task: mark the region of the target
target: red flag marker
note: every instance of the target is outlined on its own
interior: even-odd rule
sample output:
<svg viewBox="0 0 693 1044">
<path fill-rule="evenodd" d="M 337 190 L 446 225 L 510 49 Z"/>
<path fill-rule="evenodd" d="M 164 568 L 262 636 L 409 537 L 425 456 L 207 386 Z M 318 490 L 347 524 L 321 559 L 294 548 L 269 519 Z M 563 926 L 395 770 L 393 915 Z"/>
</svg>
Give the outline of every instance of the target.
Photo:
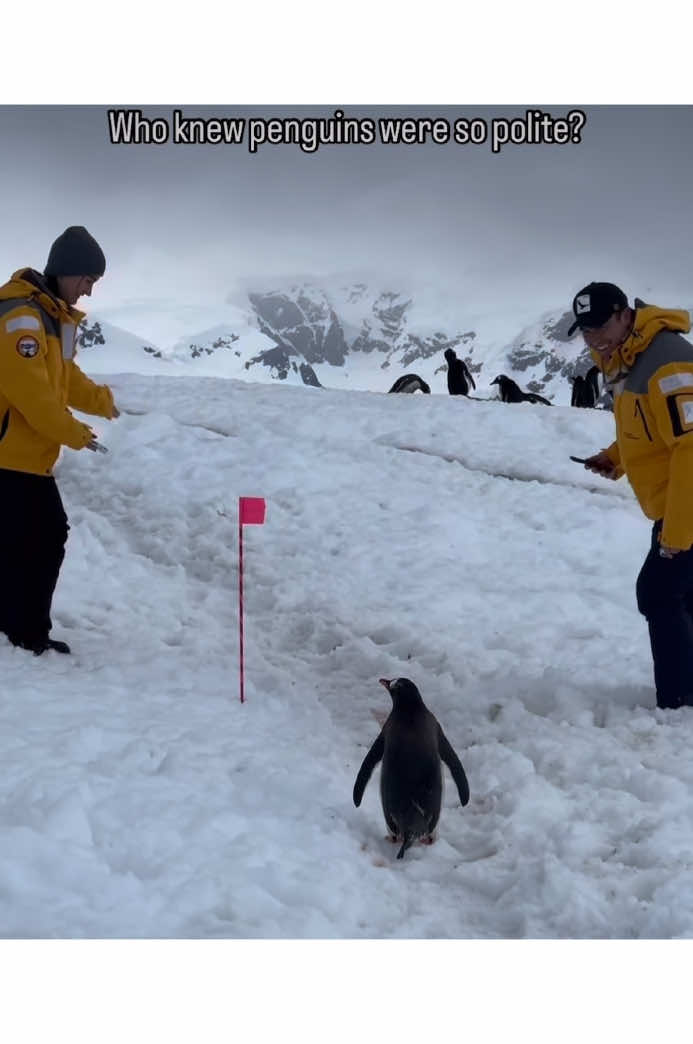
<svg viewBox="0 0 693 1044">
<path fill-rule="evenodd" d="M 266 503 L 264 498 L 246 497 L 239 497 L 239 515 L 241 525 L 246 524 L 264 524 L 265 519 Z"/>
<path fill-rule="evenodd" d="M 240 701 L 244 703 L 244 639 L 243 620 L 244 616 L 243 599 L 243 525 L 249 524 L 262 525 L 265 521 L 266 502 L 264 498 L 248 497 L 239 497 L 239 629 L 240 651 Z"/>
</svg>

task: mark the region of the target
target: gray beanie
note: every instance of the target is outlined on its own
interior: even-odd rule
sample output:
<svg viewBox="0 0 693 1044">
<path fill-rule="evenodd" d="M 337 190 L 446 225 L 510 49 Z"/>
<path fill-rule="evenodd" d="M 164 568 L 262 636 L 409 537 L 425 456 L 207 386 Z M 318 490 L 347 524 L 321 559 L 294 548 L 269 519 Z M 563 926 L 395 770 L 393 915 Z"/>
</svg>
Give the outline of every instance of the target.
<svg viewBox="0 0 693 1044">
<path fill-rule="evenodd" d="M 103 276 L 106 265 L 105 257 L 98 243 L 83 226 L 70 226 L 52 244 L 44 271 L 45 276 L 85 276 L 90 275 Z"/>
</svg>

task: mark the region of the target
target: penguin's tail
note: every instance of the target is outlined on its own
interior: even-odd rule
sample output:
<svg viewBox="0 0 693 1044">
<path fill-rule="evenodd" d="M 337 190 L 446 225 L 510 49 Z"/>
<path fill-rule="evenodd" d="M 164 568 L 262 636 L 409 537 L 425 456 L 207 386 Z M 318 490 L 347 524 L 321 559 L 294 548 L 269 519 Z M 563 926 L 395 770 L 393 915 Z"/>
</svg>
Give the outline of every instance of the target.
<svg viewBox="0 0 693 1044">
<path fill-rule="evenodd" d="M 414 839 L 414 835 L 408 832 L 404 834 L 404 838 L 403 843 L 397 855 L 396 859 L 402 859 L 406 851 L 412 844 Z"/>
</svg>

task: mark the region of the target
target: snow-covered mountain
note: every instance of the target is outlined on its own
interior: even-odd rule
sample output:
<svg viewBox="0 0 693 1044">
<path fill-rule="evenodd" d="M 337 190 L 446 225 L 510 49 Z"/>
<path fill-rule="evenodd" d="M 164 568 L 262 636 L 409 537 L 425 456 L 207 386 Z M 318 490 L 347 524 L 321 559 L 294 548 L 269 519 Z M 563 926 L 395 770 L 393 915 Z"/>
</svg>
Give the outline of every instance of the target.
<svg viewBox="0 0 693 1044">
<path fill-rule="evenodd" d="M 446 365 L 442 354 L 450 346 L 468 363 L 481 397 L 496 397 L 491 381 L 502 372 L 513 378 L 524 389 L 541 393 L 557 404 L 570 403 L 571 377 L 587 370 L 592 363 L 579 335 L 567 338 L 572 315 L 562 307 L 533 316 L 531 307 L 522 311 L 494 304 L 482 310 L 437 288 L 426 287 L 410 292 L 368 281 L 300 280 L 267 289 L 253 287 L 225 302 L 185 306 L 168 302 L 141 302 L 90 318 L 80 341 L 89 354 L 85 367 L 98 373 L 124 369 L 131 372 L 232 377 L 262 382 L 275 381 L 326 387 L 387 391 L 403 373 L 415 372 L 428 382 L 433 393 L 446 393 Z"/>
</svg>

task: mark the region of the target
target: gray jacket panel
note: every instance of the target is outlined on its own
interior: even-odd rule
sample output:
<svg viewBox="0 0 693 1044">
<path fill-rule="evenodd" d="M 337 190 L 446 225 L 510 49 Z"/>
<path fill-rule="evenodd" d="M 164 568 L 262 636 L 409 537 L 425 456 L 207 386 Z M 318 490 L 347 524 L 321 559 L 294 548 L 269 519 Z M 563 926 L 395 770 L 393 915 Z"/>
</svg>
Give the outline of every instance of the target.
<svg viewBox="0 0 693 1044">
<path fill-rule="evenodd" d="M 46 311 L 37 300 L 23 297 L 19 298 L 0 300 L 0 316 L 9 312 L 22 305 L 26 305 L 29 308 L 36 309 L 41 315 L 46 333 L 60 338 L 60 322 Z"/>
<path fill-rule="evenodd" d="M 638 394 L 647 394 L 649 382 L 658 369 L 672 363 L 680 363 L 693 364 L 693 345 L 678 333 L 670 330 L 663 330 L 656 334 L 646 349 L 638 356 L 625 381 L 623 390 Z"/>
</svg>

